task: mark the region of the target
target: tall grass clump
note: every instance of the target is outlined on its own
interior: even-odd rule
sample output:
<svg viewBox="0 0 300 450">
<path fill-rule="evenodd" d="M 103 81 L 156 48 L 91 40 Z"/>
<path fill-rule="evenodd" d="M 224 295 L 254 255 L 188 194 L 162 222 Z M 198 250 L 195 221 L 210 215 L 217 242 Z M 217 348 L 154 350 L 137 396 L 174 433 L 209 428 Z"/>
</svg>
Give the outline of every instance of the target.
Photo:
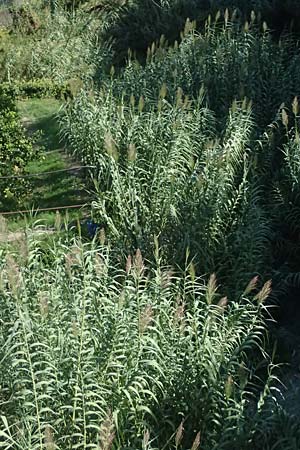
<svg viewBox="0 0 300 450">
<path fill-rule="evenodd" d="M 263 315 L 267 312 L 264 302 L 270 291 L 268 284 L 258 293 L 255 279 L 236 298 L 228 299 L 219 295 L 216 277 L 212 275 L 207 284 L 196 276 L 190 265 L 182 274 L 160 264 L 160 248 L 155 249 L 156 264 L 151 268 L 139 250 L 127 259 L 126 267 L 115 265 L 113 252 L 106 247 L 94 247 L 77 241 L 66 245 L 58 241 L 45 260 L 39 241 L 26 240 L 27 250 L 23 257 L 1 250 L 1 289 L 0 293 L 1 347 L 1 439 L 5 449 L 77 448 L 189 448 L 200 440 L 202 449 L 229 448 L 228 439 L 242 443 L 243 448 L 257 448 L 254 425 L 269 409 L 276 411 L 275 396 L 267 394 L 275 382 L 273 371 L 262 373 L 257 364 L 260 358 L 264 358 L 266 370 L 270 362 L 263 348 L 266 337 Z M 268 384 L 264 394 L 258 395 L 261 377 Z"/>
</svg>

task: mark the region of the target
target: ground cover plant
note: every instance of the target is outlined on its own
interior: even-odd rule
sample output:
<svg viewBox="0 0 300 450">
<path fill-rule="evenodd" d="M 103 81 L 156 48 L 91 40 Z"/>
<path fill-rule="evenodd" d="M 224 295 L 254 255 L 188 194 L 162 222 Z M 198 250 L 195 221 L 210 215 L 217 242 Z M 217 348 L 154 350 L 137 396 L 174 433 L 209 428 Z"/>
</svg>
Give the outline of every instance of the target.
<svg viewBox="0 0 300 450">
<path fill-rule="evenodd" d="M 67 156 L 64 151 L 63 144 L 59 139 L 58 118 L 61 105 L 61 102 L 55 99 L 35 99 L 20 101 L 18 107 L 23 121 L 26 125 L 29 134 L 39 131 L 42 134 L 37 144 L 43 148 L 40 159 L 32 161 L 28 164 L 27 169 L 30 174 L 35 175 L 31 180 L 32 186 L 32 192 L 27 197 L 23 204 L 23 209 L 38 208 L 47 208 L 80 204 L 86 203 L 89 199 L 86 193 L 86 184 L 84 181 L 84 171 L 77 169 L 82 165 Z"/>
<path fill-rule="evenodd" d="M 61 87 L 73 77 L 75 88 L 59 114 L 60 136 L 67 153 L 90 168 L 89 203 L 96 233 L 87 240 L 78 220 L 71 232 L 58 213 L 55 220 L 57 233 L 42 237 L 27 227 L 17 241 L 0 246 L 0 375 L 1 447 L 8 449 L 140 449 L 297 450 L 300 446 L 300 407 L 289 408 L 283 398 L 288 373 L 298 379 L 298 333 L 279 324 L 297 316 L 290 298 L 299 294 L 299 164 L 299 49 L 296 34 L 272 33 L 263 16 L 275 2 L 252 2 L 262 10 L 246 11 L 246 2 L 232 2 L 217 13 L 219 3 L 186 1 L 135 2 L 110 2 L 77 4 L 50 2 L 54 8 L 37 10 L 43 19 L 40 28 L 30 35 L 24 28 L 9 36 L 12 47 L 22 49 L 18 36 L 30 43 L 28 53 L 16 60 L 15 80 L 9 80 L 6 61 L 3 80 L 31 84 L 44 77 Z M 51 115 L 53 99 L 34 99 L 19 103 L 23 116 L 30 116 L 34 126 L 46 130 L 46 148 L 57 151 L 57 121 Z M 54 188 L 62 197 L 66 190 L 62 183 L 52 179 Z M 9 224 L 1 218 L 1 236 L 8 235 Z M 291 336 L 288 346 L 283 337 L 285 332 Z M 38 162 L 32 162 L 31 170 L 39 170 Z M 52 195 L 44 190 L 44 202 Z M 149 29 L 141 27 L 148 17 Z M 287 373 L 282 363 L 291 363 Z M 51 38 L 49 53 L 44 52 Z"/>
</svg>

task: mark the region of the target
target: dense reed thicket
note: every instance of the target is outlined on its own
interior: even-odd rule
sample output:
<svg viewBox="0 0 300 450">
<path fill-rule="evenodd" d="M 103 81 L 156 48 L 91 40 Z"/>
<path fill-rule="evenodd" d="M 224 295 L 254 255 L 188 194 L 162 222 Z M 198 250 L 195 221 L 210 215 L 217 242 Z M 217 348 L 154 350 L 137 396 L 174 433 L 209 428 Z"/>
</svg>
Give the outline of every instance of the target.
<svg viewBox="0 0 300 450">
<path fill-rule="evenodd" d="M 198 33 L 193 22 L 187 21 L 180 42 L 169 46 L 163 37 L 148 49 L 146 63 L 142 65 L 129 53 L 129 61 L 121 74 L 115 75 L 112 68 L 110 79 L 100 79 L 98 91 L 83 91 L 67 110 L 63 123 L 63 134 L 77 157 L 97 168 L 93 174 L 98 198 L 94 203 L 94 214 L 113 246 L 126 254 L 141 248 L 149 260 L 153 259 L 153 240 L 158 243 L 164 263 L 184 266 L 188 247 L 188 261 L 193 259 L 197 274 L 216 272 L 222 283 L 222 291 L 229 296 L 237 296 L 249 279 L 258 274 L 273 278 L 273 299 L 279 299 L 283 291 L 287 296 L 290 288 L 299 286 L 298 266 L 299 262 L 299 137 L 298 130 L 299 112 L 297 96 L 300 87 L 299 70 L 300 63 L 297 42 L 289 35 L 276 43 L 266 25 L 259 27 L 254 12 L 244 25 L 227 11 L 224 17 L 207 21 L 204 33 Z M 284 445 L 293 447 L 291 439 L 282 441 L 277 435 L 273 440 L 269 434 L 266 441 L 251 446 L 261 448 Z M 247 443 L 238 443 L 238 448 L 247 448 Z M 233 437 L 229 444 L 234 449 Z"/>
<path fill-rule="evenodd" d="M 278 38 L 282 32 L 292 31 L 299 34 L 300 28 L 300 9 L 298 0 L 283 1 L 279 0 L 162 0 L 155 1 L 149 0 L 130 0 L 122 2 L 103 0 L 96 3 L 92 10 L 99 11 L 104 19 L 105 25 L 103 29 L 105 38 L 114 40 L 115 58 L 117 62 L 122 61 L 126 55 L 128 48 L 136 52 L 137 56 L 143 59 L 143 55 L 152 43 L 158 41 L 162 34 L 171 44 L 178 40 L 186 19 L 196 20 L 198 30 L 202 30 L 208 17 L 215 17 L 221 11 L 227 10 L 234 12 L 240 23 L 248 21 L 253 10 L 257 15 L 260 26 L 266 21 L 273 34 Z"/>
<path fill-rule="evenodd" d="M 95 214 L 111 239 L 124 250 L 141 247 L 150 258 L 147 246 L 156 235 L 165 251 L 167 262 L 183 261 L 186 247 L 190 248 L 193 255 L 197 254 L 200 272 L 204 273 L 218 270 L 231 280 L 240 279 L 243 283 L 255 273 L 270 273 L 284 257 L 280 253 L 279 245 L 271 246 L 280 239 L 283 223 L 296 254 L 299 244 L 298 238 L 292 239 L 297 232 L 298 191 L 297 176 L 292 173 L 299 168 L 297 153 L 298 104 L 295 98 L 300 86 L 299 71 L 300 61 L 296 45 L 288 37 L 276 45 L 267 30 L 260 32 L 254 22 L 243 28 L 226 16 L 222 27 L 217 23 L 208 25 L 205 34 L 195 33 L 193 23 L 187 22 L 182 43 L 170 48 L 161 39 L 160 46 L 149 49 L 147 63 L 143 66 L 131 59 L 121 75 L 102 82 L 99 93 L 83 92 L 66 112 L 64 123 L 64 135 L 68 140 L 77 158 L 97 167 L 95 177 L 99 200 L 94 204 Z M 286 254 L 284 264 L 290 259 Z"/>
<path fill-rule="evenodd" d="M 61 134 L 76 159 L 95 168 L 91 171 L 94 199 L 91 212 L 100 229 L 93 242 L 57 236 L 47 245 L 26 233 L 16 251 L 6 247 L 1 250 L 0 317 L 0 370 L 1 445 L 7 449 L 152 449 L 257 450 L 298 449 L 300 445 L 300 419 L 282 407 L 282 388 L 274 335 L 269 337 L 268 328 L 274 317 L 273 301 L 288 300 L 289 288 L 299 289 L 300 200 L 299 113 L 300 68 L 299 47 L 293 34 L 276 40 L 254 11 L 245 24 L 237 12 L 226 10 L 208 18 L 200 29 L 179 9 L 195 3 L 179 1 L 145 2 L 147 7 L 140 17 L 139 1 L 121 5 L 103 2 L 102 22 L 77 29 L 84 13 L 66 15 L 58 8 L 52 17 L 53 31 L 30 49 L 30 55 L 38 60 L 37 66 L 26 63 L 25 78 L 46 76 L 60 82 L 77 75 L 85 82 L 82 91 L 66 105 L 61 122 Z M 126 24 L 125 46 L 138 29 L 148 7 L 157 18 L 155 24 L 167 23 L 176 40 L 170 45 L 164 36 L 150 45 L 143 58 L 129 50 L 126 65 L 105 71 L 110 62 L 124 58 L 117 39 L 110 54 L 102 36 L 113 37 L 120 24 Z M 42 52 L 50 36 L 63 36 L 66 42 L 54 39 L 49 54 Z M 73 32 L 59 34 L 55 25 L 61 21 Z M 152 39 L 145 29 L 143 47 Z M 174 10 L 180 19 L 176 27 L 172 21 Z M 177 27 L 186 24 L 177 41 Z"/>
<path fill-rule="evenodd" d="M 268 283 L 255 295 L 257 280 L 253 279 L 236 298 L 222 298 L 217 289 L 217 281 L 212 274 L 207 284 L 195 275 L 192 264 L 181 274 L 176 274 L 170 268 L 161 266 L 159 248 L 155 250 L 157 264 L 152 270 L 139 252 L 127 259 L 126 267 L 116 266 L 108 248 L 69 242 L 68 246 L 57 241 L 49 264 L 36 241 L 25 239 L 18 245 L 23 249 L 20 256 L 2 252 L 0 305 L 1 331 L 1 445 L 8 449 L 77 448 L 158 448 L 197 448 L 212 449 L 261 449 L 263 434 L 268 433 L 268 414 L 274 414 L 273 422 L 280 421 L 282 441 L 290 437 L 294 427 L 284 428 L 284 421 L 276 405 L 276 380 L 264 348 L 265 343 L 264 302 L 271 289 Z M 266 371 L 264 392 L 259 393 L 262 357 Z"/>
</svg>

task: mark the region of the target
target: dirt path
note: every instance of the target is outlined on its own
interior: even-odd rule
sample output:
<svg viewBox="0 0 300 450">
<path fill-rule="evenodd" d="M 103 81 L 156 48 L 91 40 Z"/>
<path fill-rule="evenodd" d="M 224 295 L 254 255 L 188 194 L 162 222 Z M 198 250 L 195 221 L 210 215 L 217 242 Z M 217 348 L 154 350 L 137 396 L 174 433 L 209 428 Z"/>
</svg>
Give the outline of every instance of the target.
<svg viewBox="0 0 300 450">
<path fill-rule="evenodd" d="M 29 136 L 38 131 L 42 133 L 37 139 L 36 145 L 41 148 L 41 155 L 35 160 L 30 162 L 27 168 L 30 186 L 26 196 L 20 204 L 10 205 L 3 205 L 3 212 L 31 211 L 39 215 L 34 218 L 43 220 L 46 229 L 50 229 L 54 226 L 56 211 L 61 211 L 62 215 L 68 212 L 69 220 L 82 217 L 86 212 L 79 211 L 78 205 L 90 204 L 90 195 L 86 190 L 86 170 L 68 154 L 60 140 L 58 117 L 62 103 L 52 98 L 22 100 L 17 103 L 22 123 Z M 19 238 L 19 232 L 27 226 L 24 215 L 20 214 L 4 215 L 8 222 L 8 228 L 11 233 L 2 234 L 0 226 L 0 242 L 12 241 Z M 29 223 L 33 221 L 29 218 Z"/>
<path fill-rule="evenodd" d="M 0 235 L 0 243 L 6 243 L 18 241 L 21 241 L 25 239 L 30 236 L 37 236 L 45 234 L 53 234 L 55 233 L 55 229 L 51 228 L 47 228 L 39 229 L 38 228 L 34 229 L 25 231 L 5 232 L 1 232 Z"/>
</svg>

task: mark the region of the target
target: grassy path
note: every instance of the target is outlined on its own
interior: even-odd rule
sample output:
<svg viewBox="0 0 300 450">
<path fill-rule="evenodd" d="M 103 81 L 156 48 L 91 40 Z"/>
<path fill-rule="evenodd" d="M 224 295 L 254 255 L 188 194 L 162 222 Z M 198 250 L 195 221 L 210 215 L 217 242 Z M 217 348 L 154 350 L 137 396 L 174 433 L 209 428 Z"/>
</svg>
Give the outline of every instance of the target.
<svg viewBox="0 0 300 450">
<path fill-rule="evenodd" d="M 41 132 L 41 136 L 38 140 L 37 144 L 43 148 L 41 158 L 28 164 L 28 172 L 31 174 L 42 174 L 31 179 L 31 184 L 32 188 L 18 209 L 19 210 L 27 210 L 47 208 L 53 208 L 88 203 L 89 197 L 84 188 L 84 181 L 82 177 L 82 171 L 62 171 L 79 165 L 65 153 L 59 139 L 59 134 L 57 117 L 61 106 L 59 101 L 54 99 L 31 99 L 19 102 L 18 106 L 22 121 L 29 134 L 39 131 Z M 13 216 L 9 216 L 8 225 L 9 230 L 13 231 L 18 229 L 24 227 L 25 223 L 41 220 L 43 224 L 50 227 L 54 225 L 56 214 L 55 209 L 54 211 L 34 213 L 34 217 L 25 217 L 21 215 Z M 70 220 L 81 218 L 85 211 L 69 210 L 61 214 L 63 216 L 67 214 Z M 58 171 L 60 172 L 48 174 L 47 172 Z"/>
</svg>

